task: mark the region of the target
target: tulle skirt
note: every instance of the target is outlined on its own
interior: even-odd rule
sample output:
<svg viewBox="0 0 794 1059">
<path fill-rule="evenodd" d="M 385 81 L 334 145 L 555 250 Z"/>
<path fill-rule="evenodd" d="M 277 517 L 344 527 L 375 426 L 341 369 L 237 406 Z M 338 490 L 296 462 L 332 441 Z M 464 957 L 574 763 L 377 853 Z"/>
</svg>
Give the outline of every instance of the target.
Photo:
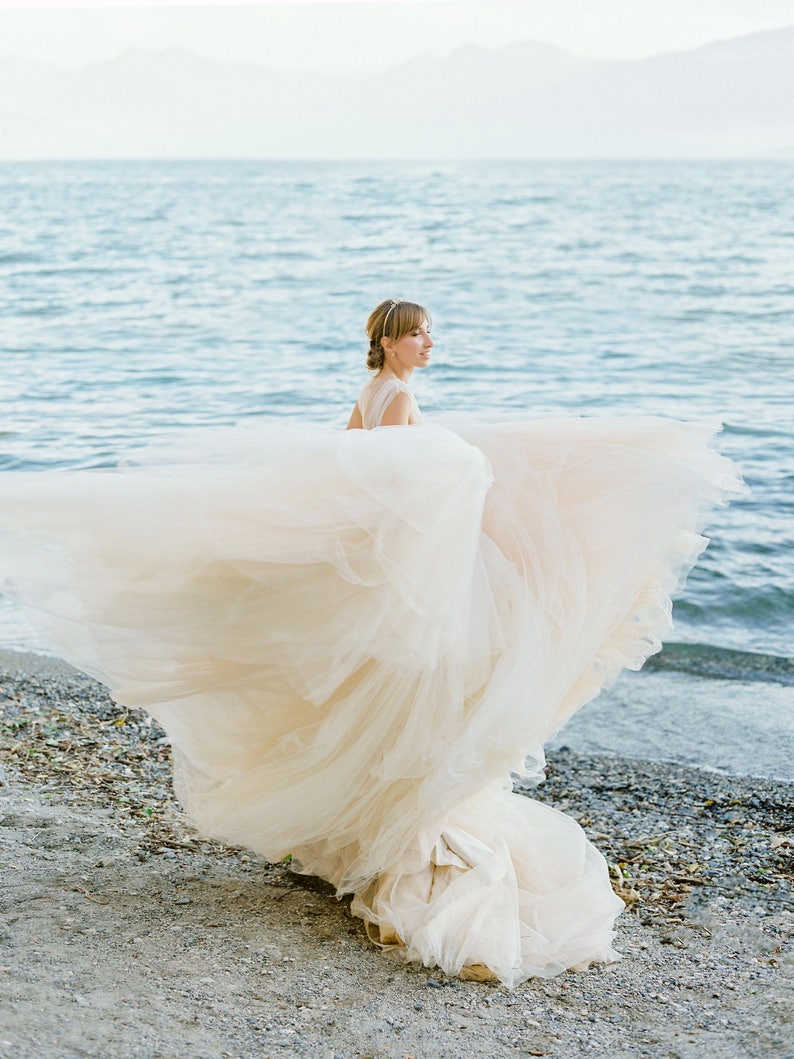
<svg viewBox="0 0 794 1059">
<path fill-rule="evenodd" d="M 574 821 L 511 790 L 511 774 L 542 771 L 544 741 L 625 667 L 637 669 L 671 628 L 671 597 L 707 542 L 701 533 L 709 511 L 737 486 L 731 464 L 710 447 L 708 427 L 652 418 L 539 420 L 529 423 L 431 425 L 345 432 L 283 425 L 199 436 L 186 448 L 112 471 L 2 475 L 0 589 L 25 603 L 60 655 L 106 684 L 119 702 L 151 712 L 173 742 L 177 796 L 202 833 L 294 864 L 354 896 L 352 908 L 375 941 L 399 958 L 471 977 L 495 977 L 508 984 L 614 957 L 610 937 L 621 904 L 611 890 L 605 863 Z"/>
</svg>

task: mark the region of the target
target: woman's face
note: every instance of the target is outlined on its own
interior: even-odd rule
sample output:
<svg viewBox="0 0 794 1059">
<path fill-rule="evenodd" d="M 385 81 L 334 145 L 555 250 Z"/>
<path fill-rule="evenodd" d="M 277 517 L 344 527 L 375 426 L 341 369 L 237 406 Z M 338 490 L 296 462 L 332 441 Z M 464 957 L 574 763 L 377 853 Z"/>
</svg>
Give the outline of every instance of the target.
<svg viewBox="0 0 794 1059">
<path fill-rule="evenodd" d="M 421 325 L 405 335 L 396 343 L 384 344 L 386 351 L 386 362 L 391 365 L 409 369 L 426 367 L 430 360 L 430 351 L 434 344 L 429 332 L 427 321 L 424 321 Z"/>
</svg>

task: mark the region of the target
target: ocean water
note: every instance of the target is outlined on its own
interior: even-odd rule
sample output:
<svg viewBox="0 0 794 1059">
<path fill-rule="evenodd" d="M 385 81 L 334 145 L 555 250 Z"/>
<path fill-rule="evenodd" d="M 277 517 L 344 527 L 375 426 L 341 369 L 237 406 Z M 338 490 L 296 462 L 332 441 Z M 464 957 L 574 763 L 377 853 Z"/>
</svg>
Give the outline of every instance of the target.
<svg viewBox="0 0 794 1059">
<path fill-rule="evenodd" d="M 365 376 L 363 325 L 370 308 L 385 296 L 407 296 L 431 307 L 435 364 L 414 386 L 425 413 L 465 410 L 488 416 L 655 414 L 723 420 L 719 449 L 736 460 L 751 491 L 711 520 L 711 544 L 675 607 L 676 641 L 630 684 L 634 698 L 661 698 L 683 750 L 662 739 L 652 753 L 713 767 L 794 778 L 786 738 L 794 739 L 794 204 L 794 164 L 786 162 L 645 162 L 309 163 L 233 162 L 58 162 L 0 164 L 0 470 L 109 466 L 152 439 L 194 427 L 284 417 L 344 424 Z M 639 724 L 626 726 L 622 684 L 564 731 L 570 745 L 648 755 Z M 0 608 L 0 646 L 41 650 L 19 612 L 5 600 Z M 759 735 L 753 747 L 735 740 L 739 713 Z"/>
</svg>

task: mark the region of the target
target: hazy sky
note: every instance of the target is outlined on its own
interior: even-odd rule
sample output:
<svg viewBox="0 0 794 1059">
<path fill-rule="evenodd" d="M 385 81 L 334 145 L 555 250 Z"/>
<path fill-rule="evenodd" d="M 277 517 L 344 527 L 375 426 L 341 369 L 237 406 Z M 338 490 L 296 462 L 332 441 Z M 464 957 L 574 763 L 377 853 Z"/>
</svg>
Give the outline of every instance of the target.
<svg viewBox="0 0 794 1059">
<path fill-rule="evenodd" d="M 281 69 L 348 73 L 381 70 L 423 51 L 442 57 L 465 42 L 494 47 L 528 39 L 555 43 L 581 54 L 607 58 L 634 58 L 794 24 L 794 0 L 472 0 L 359 0 L 353 3 L 312 2 L 156 6 L 148 3 L 121 5 L 88 1 L 78 8 L 29 0 L 23 6 L 0 0 L 0 55 L 42 60 L 64 66 L 79 66 L 90 60 L 112 58 L 126 47 L 156 48 L 181 47 L 212 57 L 236 61 L 251 61 Z"/>
</svg>

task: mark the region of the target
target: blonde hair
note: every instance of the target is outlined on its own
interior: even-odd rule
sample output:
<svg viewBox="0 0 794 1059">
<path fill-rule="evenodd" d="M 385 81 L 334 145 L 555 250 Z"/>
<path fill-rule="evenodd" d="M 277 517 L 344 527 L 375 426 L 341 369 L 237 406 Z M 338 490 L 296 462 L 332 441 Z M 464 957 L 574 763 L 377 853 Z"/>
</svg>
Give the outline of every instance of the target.
<svg viewBox="0 0 794 1059">
<path fill-rule="evenodd" d="M 366 361 L 367 368 L 377 374 L 382 370 L 385 362 L 385 351 L 381 340 L 385 337 L 397 342 L 410 332 L 431 322 L 429 313 L 422 305 L 402 299 L 386 299 L 373 310 L 367 321 L 366 330 L 370 343 Z"/>
</svg>

